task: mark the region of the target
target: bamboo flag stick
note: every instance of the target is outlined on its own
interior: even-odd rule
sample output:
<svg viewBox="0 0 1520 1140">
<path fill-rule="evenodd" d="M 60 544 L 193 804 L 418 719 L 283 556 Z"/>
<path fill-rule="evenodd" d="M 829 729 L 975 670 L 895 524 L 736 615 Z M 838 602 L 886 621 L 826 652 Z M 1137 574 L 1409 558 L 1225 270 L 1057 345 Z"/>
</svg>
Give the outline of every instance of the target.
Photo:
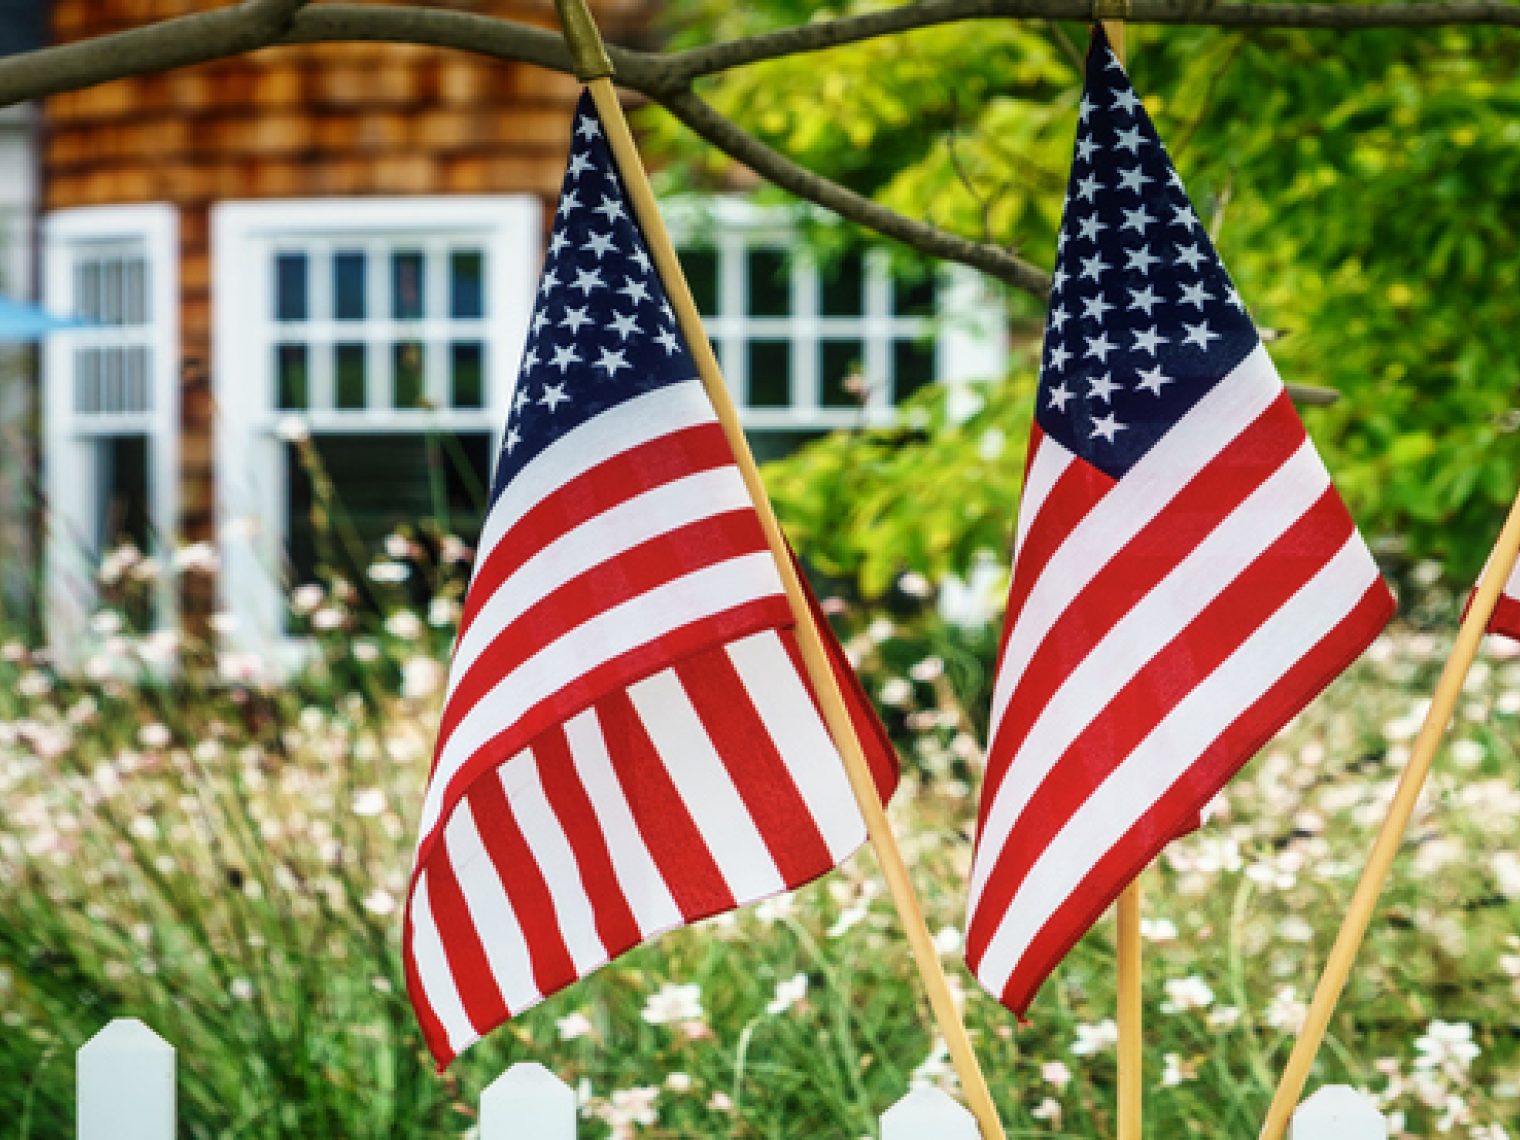
<svg viewBox="0 0 1520 1140">
<path fill-rule="evenodd" d="M 864 820 L 938 1025 L 984 1140 L 1004 1140 L 1004 1133 L 967 1032 L 955 1006 L 944 971 L 832 669 L 785 540 L 781 532 L 694 301 L 656 203 L 611 80 L 614 71 L 597 28 L 583 0 L 555 0 L 578 76 L 589 88 L 641 228 L 684 335 L 761 522 L 790 603 L 803 660 Z"/>
<path fill-rule="evenodd" d="M 1300 1098 L 1333 1011 L 1346 982 L 1428 774 L 1502 590 L 1514 568 L 1520 548 L 1520 501 L 1517 497 L 1494 548 L 1439 681 L 1411 753 L 1308 1008 L 1305 1021 L 1284 1070 L 1260 1134 L 1262 1140 L 1280 1140 Z"/>
</svg>

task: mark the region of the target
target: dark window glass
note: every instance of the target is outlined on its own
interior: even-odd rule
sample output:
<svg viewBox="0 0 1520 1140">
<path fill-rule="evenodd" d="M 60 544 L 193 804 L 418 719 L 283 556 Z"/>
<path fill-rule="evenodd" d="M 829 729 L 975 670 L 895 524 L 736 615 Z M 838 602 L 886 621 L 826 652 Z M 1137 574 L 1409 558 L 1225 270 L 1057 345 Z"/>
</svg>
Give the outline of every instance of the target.
<svg viewBox="0 0 1520 1140">
<path fill-rule="evenodd" d="M 278 253 L 275 259 L 275 318 L 281 321 L 296 321 L 308 319 L 308 294 L 307 255 L 298 252 Z"/>
<path fill-rule="evenodd" d="M 484 357 L 483 345 L 478 342 L 457 342 L 450 345 L 450 402 L 454 408 L 480 408 L 484 406 L 483 361 Z"/>
<path fill-rule="evenodd" d="M 718 312 L 718 255 L 715 249 L 707 247 L 684 248 L 680 253 L 680 260 L 700 314 L 711 316 Z"/>
<path fill-rule="evenodd" d="M 336 251 L 333 256 L 333 316 L 339 320 L 363 320 L 367 314 L 367 258 L 363 250 Z"/>
<path fill-rule="evenodd" d="M 755 341 L 747 344 L 748 406 L 759 408 L 789 407 L 791 403 L 791 345 L 785 341 Z"/>
<path fill-rule="evenodd" d="M 857 407 L 863 403 L 867 395 L 867 386 L 864 374 L 864 346 L 860 340 L 824 341 L 820 346 L 820 404 L 826 408 Z"/>
<path fill-rule="evenodd" d="M 76 312 L 82 317 L 92 320 L 101 320 L 100 300 L 100 289 L 101 267 L 99 262 L 94 260 L 86 260 L 76 266 Z"/>
<path fill-rule="evenodd" d="M 420 251 L 398 251 L 392 254 L 392 317 L 399 319 L 421 318 L 424 314 L 424 254 Z"/>
<path fill-rule="evenodd" d="M 367 350 L 364 344 L 347 343 L 334 345 L 334 356 L 335 406 L 339 409 L 363 409 L 368 405 L 366 380 L 367 362 Z"/>
<path fill-rule="evenodd" d="M 800 447 L 824 436 L 827 432 L 811 429 L 760 429 L 746 432 L 754 458 L 760 463 L 785 457 Z"/>
<path fill-rule="evenodd" d="M 151 550 L 154 537 L 149 501 L 149 441 L 142 434 L 102 437 L 95 444 L 98 515 L 95 521 L 98 553 L 129 543 L 143 551 Z M 122 612 L 128 629 L 146 633 L 153 625 L 153 592 L 141 588 L 123 589 L 118 586 L 105 588 L 105 600 L 114 603 Z"/>
<path fill-rule="evenodd" d="M 894 403 L 900 403 L 915 392 L 933 382 L 936 377 L 935 347 L 931 341 L 898 341 L 893 346 L 893 370 L 892 399 Z"/>
<path fill-rule="evenodd" d="M 790 278 L 786 253 L 778 249 L 757 248 L 747 251 L 748 314 L 752 316 L 787 316 L 790 312 Z"/>
<path fill-rule="evenodd" d="M 79 413 L 92 413 L 101 411 L 100 373 L 100 358 L 102 350 L 95 348 L 76 349 L 75 360 L 75 407 Z"/>
<path fill-rule="evenodd" d="M 865 285 L 864 256 L 859 253 L 850 253 L 829 262 L 820 268 L 820 307 L 823 315 L 851 317 L 863 315 L 865 308 Z"/>
<path fill-rule="evenodd" d="M 393 343 L 392 350 L 393 379 L 392 406 L 398 409 L 414 408 L 420 405 L 424 392 L 424 365 L 425 357 L 424 346 L 421 342 L 408 341 Z"/>
<path fill-rule="evenodd" d="M 309 383 L 308 350 L 305 345 L 289 344 L 276 345 L 276 367 L 277 407 L 283 410 L 305 410 L 309 408 Z"/>
<path fill-rule="evenodd" d="M 896 314 L 905 316 L 932 317 L 937 314 L 937 281 L 933 271 L 926 271 L 912 277 L 905 276 L 895 279 L 893 285 L 893 310 Z"/>
<path fill-rule="evenodd" d="M 147 287 L 147 269 L 145 260 L 136 256 L 124 261 L 124 308 L 123 315 L 124 323 L 131 325 L 143 325 L 149 318 L 149 299 Z"/>
<path fill-rule="evenodd" d="M 450 255 L 450 316 L 457 318 L 478 318 L 484 316 L 484 256 L 480 250 L 454 250 Z"/>
<path fill-rule="evenodd" d="M 103 410 L 107 413 L 118 413 L 124 410 L 122 359 L 120 348 L 111 347 L 102 351 L 102 384 L 104 393 Z"/>
<path fill-rule="evenodd" d="M 127 380 L 127 395 L 131 408 L 138 411 L 147 412 L 152 410 L 151 390 L 148 381 L 148 349 L 144 346 L 134 346 L 124 349 L 124 363 Z"/>
</svg>

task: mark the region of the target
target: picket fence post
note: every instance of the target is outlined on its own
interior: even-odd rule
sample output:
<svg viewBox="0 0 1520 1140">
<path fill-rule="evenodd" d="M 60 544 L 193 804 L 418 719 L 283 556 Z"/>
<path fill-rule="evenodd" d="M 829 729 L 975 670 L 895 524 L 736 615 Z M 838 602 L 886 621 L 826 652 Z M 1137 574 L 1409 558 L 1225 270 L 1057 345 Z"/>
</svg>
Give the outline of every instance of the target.
<svg viewBox="0 0 1520 1140">
<path fill-rule="evenodd" d="M 942 1090 L 934 1087 L 921 1087 L 912 1090 L 881 1115 L 881 1140 L 978 1140 L 980 1134 L 975 1119 L 971 1113 Z"/>
<path fill-rule="evenodd" d="M 481 1094 L 479 1140 L 576 1140 L 576 1100 L 574 1092 L 565 1082 L 541 1064 L 534 1062 L 520 1062 L 511 1066 L 491 1083 Z"/>
<path fill-rule="evenodd" d="M 1347 1085 L 1323 1086 L 1298 1106 L 1290 1121 L 1288 1140 L 1387 1140 L 1389 1133 L 1387 1120 L 1366 1095 Z"/>
<path fill-rule="evenodd" d="M 78 1050 L 76 1057 L 77 1140 L 174 1140 L 176 1127 L 175 1048 L 137 1018 L 118 1018 L 110 1022 Z"/>
</svg>

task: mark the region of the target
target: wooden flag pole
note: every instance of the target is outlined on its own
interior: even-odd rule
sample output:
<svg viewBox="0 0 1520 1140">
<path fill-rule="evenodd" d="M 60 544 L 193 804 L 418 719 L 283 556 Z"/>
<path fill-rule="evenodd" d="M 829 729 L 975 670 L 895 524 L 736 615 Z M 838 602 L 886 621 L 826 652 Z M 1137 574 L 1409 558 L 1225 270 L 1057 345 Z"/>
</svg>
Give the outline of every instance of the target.
<svg viewBox="0 0 1520 1140">
<path fill-rule="evenodd" d="M 1516 564 L 1520 546 L 1520 501 L 1518 497 L 1497 541 L 1434 692 L 1430 706 L 1353 896 L 1279 1083 L 1260 1134 L 1262 1140 L 1281 1140 L 1299 1101 L 1334 1008 L 1343 989 L 1431 767 L 1501 593 Z"/>
<path fill-rule="evenodd" d="M 806 597 L 677 256 L 657 206 L 611 79 L 615 71 L 584 0 L 555 0 L 578 77 L 587 84 L 650 252 L 758 515 L 788 597 L 805 666 L 865 822 L 939 1029 L 961 1082 L 963 1093 L 985 1140 L 1004 1140 L 1005 1134 L 960 1015 L 860 743 Z"/>
</svg>

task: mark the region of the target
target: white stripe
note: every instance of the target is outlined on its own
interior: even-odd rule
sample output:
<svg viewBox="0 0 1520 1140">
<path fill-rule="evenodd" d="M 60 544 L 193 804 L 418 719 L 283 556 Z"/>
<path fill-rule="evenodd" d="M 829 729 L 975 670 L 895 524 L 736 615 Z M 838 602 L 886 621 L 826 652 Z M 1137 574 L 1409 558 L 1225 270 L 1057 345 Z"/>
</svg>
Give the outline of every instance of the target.
<svg viewBox="0 0 1520 1140">
<path fill-rule="evenodd" d="M 705 567 L 601 612 L 537 652 L 503 678 L 466 713 L 445 742 L 425 798 L 421 820 L 419 847 L 437 825 L 448 783 L 487 742 L 517 722 L 531 708 L 590 671 L 675 629 L 742 604 L 777 595 L 777 574 L 771 552 L 763 550 Z"/>
<path fill-rule="evenodd" d="M 411 906 L 412 931 L 411 950 L 420 983 L 429 1005 L 442 1025 L 450 1047 L 457 1055 L 479 1038 L 464 1008 L 443 950 L 440 934 L 431 913 L 427 876 L 424 872 L 417 880 Z"/>
<path fill-rule="evenodd" d="M 974 908 L 1005 843 L 1031 798 L 1074 741 L 1137 674 L 1263 552 L 1312 507 L 1329 485 L 1329 477 L 1312 444 L 1306 438 L 1296 452 L 1228 515 L 1149 592 L 1128 610 L 1063 680 L 1013 756 L 986 817 L 973 870 L 970 894 Z"/>
<path fill-rule="evenodd" d="M 612 764 L 596 711 L 590 708 L 565 722 L 565 733 L 577 771 L 607 845 L 619 885 L 644 939 L 681 925 L 684 919 L 643 839 Z"/>
<path fill-rule="evenodd" d="M 472 922 L 502 997 L 509 1011 L 515 1015 L 535 1004 L 542 996 L 535 983 L 524 933 L 507 894 L 497 868 L 483 842 L 468 801 L 460 800 L 444 830 L 448 855 Z"/>
<path fill-rule="evenodd" d="M 775 631 L 766 631 L 730 644 L 726 652 L 819 830 L 834 863 L 840 862 L 866 840 L 865 826 L 838 753 L 789 654 Z"/>
<path fill-rule="evenodd" d="M 992 724 L 1001 723 L 1015 683 L 1050 626 L 1102 567 L 1281 393 L 1283 386 L 1264 349 L 1259 346 L 1187 413 L 1080 521 L 1044 568 L 1029 594 L 1006 644 L 1005 659 L 1000 663 L 992 705 Z"/>
<path fill-rule="evenodd" d="M 1359 535 L 1354 532 L 1334 558 L 1246 641 L 1232 656 L 1176 706 L 1079 809 L 1041 855 L 1007 909 L 978 969 L 978 976 L 994 993 L 1001 993 L 1021 956 L 1098 860 L 1131 828 L 1240 714 L 1261 697 L 1357 605 L 1379 575 Z"/>
<path fill-rule="evenodd" d="M 700 424 L 716 422 L 714 413 L 698 379 L 662 387 L 614 406 L 557 439 L 520 470 L 503 490 L 486 517 L 477 551 L 488 551 L 533 507 L 570 479 L 613 456 L 629 451 L 651 440 Z M 485 559 L 477 554 L 476 570 Z"/>
<path fill-rule="evenodd" d="M 687 693 L 674 672 L 666 670 L 629 687 L 628 694 L 670 778 L 735 900 L 743 903 L 785 890 L 785 884 L 758 830 Z"/>
<path fill-rule="evenodd" d="M 505 780 L 506 766 L 501 771 L 503 788 L 526 843 L 544 878 L 552 899 L 558 926 L 578 975 L 583 976 L 607 960 L 609 955 L 597 932 L 595 911 L 582 879 L 574 851 L 544 791 L 537 755 L 530 751 L 513 760 L 511 785 Z"/>
<path fill-rule="evenodd" d="M 1043 434 L 1028 470 L 1018 507 L 1016 540 L 1013 549 L 1013 565 L 1017 566 L 1017 560 L 1023 550 L 1030 525 L 1041 509 L 1054 486 L 1075 459 L 1075 455 L 1059 442 Z"/>
<path fill-rule="evenodd" d="M 650 539 L 687 524 L 753 505 L 736 467 L 729 466 L 696 473 L 652 489 L 578 524 L 532 555 L 496 588 L 458 640 L 450 670 L 451 689 L 500 632 L 553 590 Z"/>
</svg>

